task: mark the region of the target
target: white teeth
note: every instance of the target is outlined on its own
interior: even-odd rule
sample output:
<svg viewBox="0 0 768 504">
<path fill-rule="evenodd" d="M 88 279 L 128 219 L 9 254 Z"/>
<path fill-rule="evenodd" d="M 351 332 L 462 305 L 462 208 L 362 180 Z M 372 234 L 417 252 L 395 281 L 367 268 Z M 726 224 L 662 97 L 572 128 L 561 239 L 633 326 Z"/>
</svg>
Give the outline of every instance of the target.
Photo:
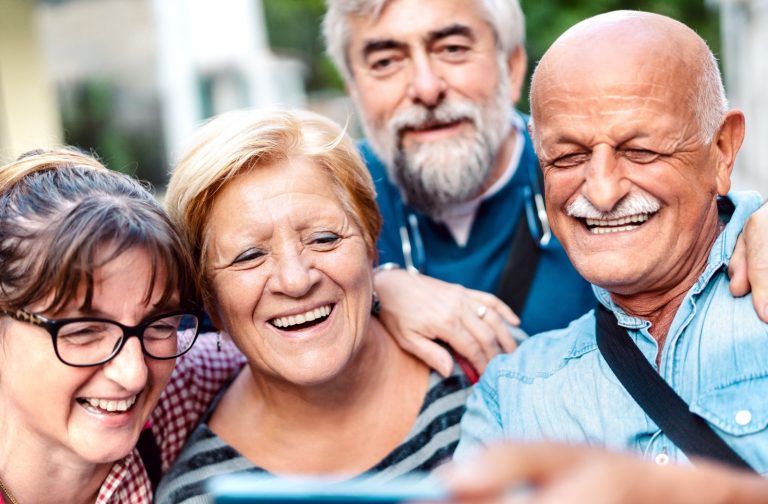
<svg viewBox="0 0 768 504">
<path fill-rule="evenodd" d="M 332 310 L 331 305 L 327 305 L 305 312 L 305 313 L 283 317 L 276 318 L 271 321 L 273 325 L 279 328 L 284 328 L 305 323 L 305 322 L 312 321 L 328 316 Z"/>
<path fill-rule="evenodd" d="M 137 396 L 135 395 L 126 400 L 121 400 L 117 401 L 92 398 L 85 398 L 84 401 L 88 403 L 91 407 L 96 408 L 110 412 L 118 411 L 121 412 L 127 411 L 137 400 Z"/>
<path fill-rule="evenodd" d="M 627 224 L 640 224 L 646 221 L 650 218 L 650 214 L 644 213 L 609 220 L 586 218 L 585 220 L 587 225 L 590 226 L 590 231 L 594 234 L 603 234 L 633 230 L 640 226 Z"/>
<path fill-rule="evenodd" d="M 595 227 L 590 229 L 592 234 L 606 234 L 633 230 L 640 226 L 632 225 L 626 226 L 602 227 Z"/>
</svg>

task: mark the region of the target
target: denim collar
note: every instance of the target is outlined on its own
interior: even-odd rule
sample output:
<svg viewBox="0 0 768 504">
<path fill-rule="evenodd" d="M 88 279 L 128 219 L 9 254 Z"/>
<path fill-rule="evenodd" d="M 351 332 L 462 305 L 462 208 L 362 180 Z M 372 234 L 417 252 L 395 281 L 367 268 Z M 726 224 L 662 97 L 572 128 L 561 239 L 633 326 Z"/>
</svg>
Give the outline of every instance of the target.
<svg viewBox="0 0 768 504">
<path fill-rule="evenodd" d="M 706 267 L 686 296 L 686 300 L 700 294 L 718 272 L 726 268 L 733 254 L 737 239 L 747 219 L 763 203 L 759 193 L 749 191 L 730 192 L 718 205 L 721 212 L 721 219 L 727 222 L 725 227 L 715 241 L 710 250 Z M 614 313 L 620 326 L 630 329 L 638 330 L 650 327 L 650 321 L 629 315 L 613 301 L 610 294 L 607 290 L 593 285 L 593 291 L 599 302 Z M 571 351 L 570 356 L 575 357 L 595 348 L 594 329 L 587 331 L 578 331 Z M 588 320 L 593 324 L 594 316 Z"/>
</svg>

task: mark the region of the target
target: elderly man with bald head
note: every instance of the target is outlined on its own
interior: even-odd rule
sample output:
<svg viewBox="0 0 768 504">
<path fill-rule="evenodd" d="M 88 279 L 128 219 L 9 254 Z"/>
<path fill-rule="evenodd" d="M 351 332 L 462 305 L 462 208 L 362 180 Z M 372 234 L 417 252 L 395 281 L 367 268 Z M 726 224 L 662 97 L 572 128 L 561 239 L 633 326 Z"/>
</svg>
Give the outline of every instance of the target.
<svg viewBox="0 0 768 504">
<path fill-rule="evenodd" d="M 578 271 L 591 283 L 605 315 L 630 337 L 620 344 L 635 346 L 655 371 L 732 450 L 760 474 L 768 471 L 768 326 L 756 316 L 749 297 L 733 298 L 729 293 L 727 269 L 738 235 L 750 213 L 760 206 L 759 194 L 728 195 L 731 171 L 744 135 L 744 114 L 728 108 L 716 60 L 702 39 L 686 26 L 667 17 L 648 13 L 620 11 L 593 17 L 574 26 L 560 37 L 540 61 L 531 83 L 532 138 L 543 169 L 547 209 L 552 227 Z M 544 333 L 526 343 L 514 354 L 493 359 L 467 405 L 458 457 L 494 439 L 555 440 L 633 451 L 659 463 L 687 461 L 687 456 L 629 394 L 607 363 L 598 345 L 606 330 L 596 328 L 596 310 L 560 330 Z"/>
</svg>

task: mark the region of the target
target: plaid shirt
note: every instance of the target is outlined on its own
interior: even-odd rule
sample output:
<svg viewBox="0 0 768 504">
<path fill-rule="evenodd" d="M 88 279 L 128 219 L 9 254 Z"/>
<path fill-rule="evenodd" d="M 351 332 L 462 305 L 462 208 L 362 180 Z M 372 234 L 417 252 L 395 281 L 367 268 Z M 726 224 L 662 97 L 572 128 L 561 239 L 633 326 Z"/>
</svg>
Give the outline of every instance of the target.
<svg viewBox="0 0 768 504">
<path fill-rule="evenodd" d="M 215 333 L 201 334 L 192 350 L 177 360 L 177 365 L 172 376 L 149 420 L 161 454 L 163 472 L 167 470 L 180 451 L 187 437 L 197 424 L 210 402 L 223 385 L 245 362 L 244 357 L 231 342 L 223 340 L 221 350 L 217 352 Z M 153 502 L 149 478 L 136 448 L 129 455 L 114 464 L 98 493 L 96 504 L 147 504 Z"/>
</svg>

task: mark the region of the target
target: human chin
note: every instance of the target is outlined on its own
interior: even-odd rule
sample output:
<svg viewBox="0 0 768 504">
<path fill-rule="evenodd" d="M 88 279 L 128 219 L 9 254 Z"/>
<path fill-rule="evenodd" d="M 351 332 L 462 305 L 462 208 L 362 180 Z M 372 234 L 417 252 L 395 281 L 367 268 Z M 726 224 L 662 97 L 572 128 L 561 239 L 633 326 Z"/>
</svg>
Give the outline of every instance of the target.
<svg viewBox="0 0 768 504">
<path fill-rule="evenodd" d="M 331 381 L 343 372 L 357 351 L 363 331 L 349 316 L 344 300 L 327 305 L 333 307 L 327 316 L 317 319 L 314 325 L 303 324 L 291 331 L 268 322 L 266 334 L 262 334 L 264 345 L 257 352 L 261 354 L 256 360 L 262 362 L 266 372 L 294 385 L 303 386 L 319 385 Z"/>
<path fill-rule="evenodd" d="M 634 294 L 639 288 L 641 291 L 643 284 L 654 274 L 654 268 L 649 266 L 650 259 L 645 250 L 628 251 L 624 249 L 611 250 L 596 252 L 570 251 L 569 255 L 577 271 L 590 283 L 616 294 Z"/>
<path fill-rule="evenodd" d="M 103 394 L 93 391 L 78 395 L 74 401 L 73 411 L 70 420 L 70 437 L 74 449 L 85 459 L 94 463 L 109 463 L 114 462 L 128 455 L 135 446 L 140 434 L 164 387 L 167 382 L 175 362 L 171 361 L 158 361 L 153 363 L 162 371 L 156 382 L 152 382 L 139 392 L 132 394 Z"/>
<path fill-rule="evenodd" d="M 480 193 L 492 172 L 492 168 L 490 146 L 477 135 L 470 138 L 464 138 L 434 142 L 419 145 L 411 149 L 403 150 L 394 166 L 392 175 L 407 202 L 427 214 L 439 219 L 446 208 L 468 201 Z"/>
</svg>

